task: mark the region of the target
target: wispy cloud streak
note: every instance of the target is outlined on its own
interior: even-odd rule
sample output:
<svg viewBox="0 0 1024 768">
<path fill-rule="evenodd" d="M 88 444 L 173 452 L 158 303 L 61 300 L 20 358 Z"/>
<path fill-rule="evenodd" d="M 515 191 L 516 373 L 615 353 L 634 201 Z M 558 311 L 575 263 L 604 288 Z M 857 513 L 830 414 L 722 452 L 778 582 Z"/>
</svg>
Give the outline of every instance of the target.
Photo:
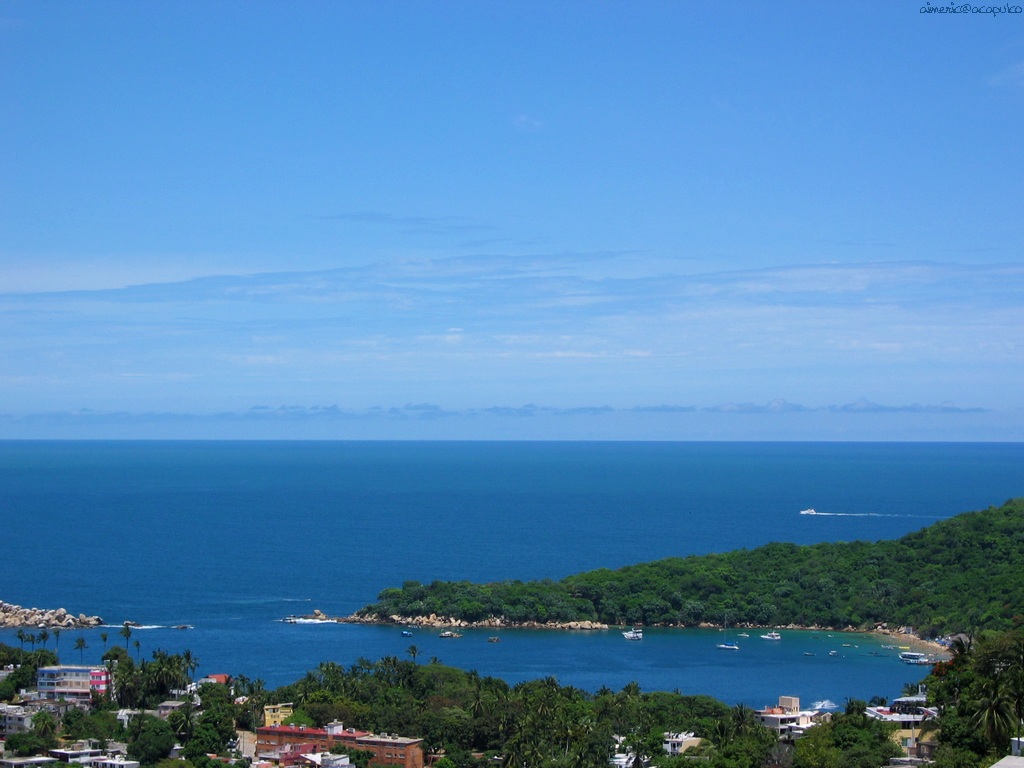
<svg viewBox="0 0 1024 768">
<path fill-rule="evenodd" d="M 225 276 L 107 290 L 1 295 L 0 379 L 26 403 L 56 396 L 62 381 L 113 394 L 129 380 L 147 379 L 169 390 L 178 382 L 205 382 L 215 396 L 231 400 L 231 382 L 243 382 L 252 395 L 304 382 L 312 395 L 350 384 L 365 397 L 381 386 L 399 402 L 448 391 L 454 402 L 479 399 L 474 390 L 498 386 L 497 394 L 526 399 L 551 390 L 559 402 L 579 401 L 579 377 L 606 392 L 633 393 L 633 399 L 672 404 L 681 381 L 691 403 L 723 388 L 742 398 L 755 394 L 750 384 L 737 385 L 739 370 L 757 380 L 761 392 L 787 392 L 805 401 L 811 391 L 826 402 L 873 392 L 870 382 L 886 370 L 913 369 L 913 380 L 932 379 L 927 388 L 903 385 L 907 402 L 950 399 L 960 390 L 930 384 L 969 375 L 968 365 L 1003 371 L 1005 381 L 1021 377 L 1024 268 L 1018 265 L 961 266 L 925 263 L 875 263 L 807 266 L 711 273 L 629 273 L 624 254 L 560 254 L 529 256 L 488 255 L 432 260 L 399 260 L 346 269 Z"/>
</svg>

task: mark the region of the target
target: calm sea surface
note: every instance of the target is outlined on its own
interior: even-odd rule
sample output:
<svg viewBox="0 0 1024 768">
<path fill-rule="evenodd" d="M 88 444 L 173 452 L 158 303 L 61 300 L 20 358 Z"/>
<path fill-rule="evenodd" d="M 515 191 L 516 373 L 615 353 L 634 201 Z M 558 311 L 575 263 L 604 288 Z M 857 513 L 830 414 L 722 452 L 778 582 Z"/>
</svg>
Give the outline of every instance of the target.
<svg viewBox="0 0 1024 768">
<path fill-rule="evenodd" d="M 506 631 L 500 644 L 486 643 L 487 632 L 468 632 L 460 640 L 445 640 L 424 629 L 407 639 L 392 627 L 285 624 L 282 617 L 319 610 L 344 615 L 374 600 L 380 590 L 406 581 L 560 578 L 578 571 L 785 541 L 801 543 L 895 538 L 957 513 L 987 507 L 1024 493 L 1024 446 L 1016 444 L 205 442 L 0 442 L 0 519 L 3 559 L 0 599 L 13 603 L 102 615 L 112 626 L 129 619 L 154 628 L 135 631 L 143 653 L 189 649 L 200 659 L 200 673 L 225 672 L 263 678 L 271 688 L 293 681 L 326 659 L 348 666 L 361 657 L 401 656 L 415 643 L 421 664 L 432 657 L 514 682 L 548 675 L 589 690 L 637 681 L 644 690 L 679 690 L 762 707 L 784 693 L 808 701 L 898 695 L 904 683 L 921 678 L 921 670 L 902 665 L 872 637 L 784 632 L 782 642 L 740 638 L 740 652 L 718 651 L 719 631 L 648 629 L 642 642 L 626 642 L 617 631 L 591 633 Z M 86 632 L 85 662 L 96 662 L 104 649 L 100 632 L 123 644 L 116 627 Z M 77 632 L 63 632 L 59 649 L 64 662 L 78 663 Z M 829 515 L 800 516 L 810 506 Z M 9 630 L 0 641 L 18 644 Z"/>
</svg>

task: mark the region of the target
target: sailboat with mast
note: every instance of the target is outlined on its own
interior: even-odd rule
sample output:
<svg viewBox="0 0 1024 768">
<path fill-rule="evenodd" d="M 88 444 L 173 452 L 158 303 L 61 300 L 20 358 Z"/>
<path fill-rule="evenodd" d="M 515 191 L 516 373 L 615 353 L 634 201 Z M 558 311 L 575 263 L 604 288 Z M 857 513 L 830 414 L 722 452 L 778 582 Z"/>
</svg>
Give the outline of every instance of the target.
<svg viewBox="0 0 1024 768">
<path fill-rule="evenodd" d="M 728 625 L 727 614 L 725 614 L 723 622 L 723 631 L 726 635 L 722 642 L 716 643 L 716 648 L 724 650 L 739 650 L 739 646 L 736 642 L 729 639 L 728 634 Z"/>
</svg>

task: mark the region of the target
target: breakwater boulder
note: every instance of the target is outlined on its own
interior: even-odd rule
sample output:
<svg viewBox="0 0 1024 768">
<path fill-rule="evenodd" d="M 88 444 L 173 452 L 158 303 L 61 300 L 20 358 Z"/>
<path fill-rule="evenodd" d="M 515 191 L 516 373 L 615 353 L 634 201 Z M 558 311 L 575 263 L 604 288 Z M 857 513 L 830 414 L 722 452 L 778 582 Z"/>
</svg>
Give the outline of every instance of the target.
<svg viewBox="0 0 1024 768">
<path fill-rule="evenodd" d="M 53 609 L 28 608 L 0 601 L 0 628 L 42 628 L 75 629 L 96 627 L 104 623 L 99 616 L 73 615 L 63 608 Z"/>
</svg>

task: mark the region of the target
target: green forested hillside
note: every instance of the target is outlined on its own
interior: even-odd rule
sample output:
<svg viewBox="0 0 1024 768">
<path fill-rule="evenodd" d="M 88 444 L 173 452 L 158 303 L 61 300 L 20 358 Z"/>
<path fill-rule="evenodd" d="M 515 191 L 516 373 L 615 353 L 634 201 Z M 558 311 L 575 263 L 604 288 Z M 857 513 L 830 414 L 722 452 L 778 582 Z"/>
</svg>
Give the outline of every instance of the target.
<svg viewBox="0 0 1024 768">
<path fill-rule="evenodd" d="M 832 543 L 803 546 L 779 543 L 721 554 L 668 559 L 611 570 L 602 569 L 571 576 L 559 581 L 508 581 L 484 585 L 465 582 L 406 583 L 400 588 L 387 588 L 359 614 L 379 618 L 439 615 L 473 622 L 500 616 L 511 622 L 592 620 L 613 624 L 694 625 L 702 622 L 758 625 L 861 626 L 883 623 L 913 626 L 924 635 L 976 628 L 1008 629 L 1024 623 L 1024 498 L 982 511 L 966 513 L 892 541 Z"/>
</svg>

